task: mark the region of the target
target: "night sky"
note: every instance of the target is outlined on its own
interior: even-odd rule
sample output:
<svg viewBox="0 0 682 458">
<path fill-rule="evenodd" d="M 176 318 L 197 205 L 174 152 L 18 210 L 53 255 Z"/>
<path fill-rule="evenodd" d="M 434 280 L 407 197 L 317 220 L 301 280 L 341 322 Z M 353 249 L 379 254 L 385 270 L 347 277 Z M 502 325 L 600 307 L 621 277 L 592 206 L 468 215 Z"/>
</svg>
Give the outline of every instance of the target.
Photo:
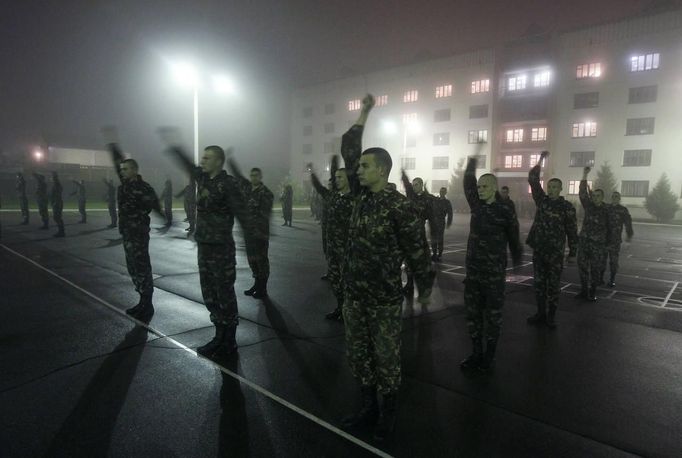
<svg viewBox="0 0 682 458">
<path fill-rule="evenodd" d="M 121 128 L 124 147 L 150 159 L 161 146 L 153 131 L 159 125 L 177 125 L 183 130 L 187 144 L 191 145 L 191 93 L 171 82 L 166 59 L 192 60 L 208 73 L 223 72 L 233 75 L 240 87 L 240 97 L 222 98 L 204 95 L 201 99 L 201 143 L 235 144 L 249 162 L 261 162 L 264 156 L 274 156 L 273 163 L 286 164 L 289 125 L 287 104 L 291 88 L 364 72 L 495 45 L 521 36 L 533 23 L 553 32 L 630 17 L 655 3 L 648 0 L 590 0 L 366 1 L 274 0 L 214 1 L 56 1 L 4 0 L 0 20 L 0 147 L 11 150 L 22 147 L 44 134 L 96 138 L 101 124 L 116 124 Z"/>
</svg>

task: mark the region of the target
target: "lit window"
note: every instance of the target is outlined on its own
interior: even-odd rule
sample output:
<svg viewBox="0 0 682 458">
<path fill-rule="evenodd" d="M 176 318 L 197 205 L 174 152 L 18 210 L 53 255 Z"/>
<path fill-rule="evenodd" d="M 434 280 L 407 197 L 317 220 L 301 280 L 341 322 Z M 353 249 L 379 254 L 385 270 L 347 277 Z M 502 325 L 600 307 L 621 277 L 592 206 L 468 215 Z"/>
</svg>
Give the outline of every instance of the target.
<svg viewBox="0 0 682 458">
<path fill-rule="evenodd" d="M 527 76 L 525 75 L 518 75 L 509 78 L 507 87 L 509 91 L 513 91 L 522 90 L 526 88 L 526 84 Z"/>
<path fill-rule="evenodd" d="M 577 71 L 576 75 L 577 79 L 592 78 L 599 78 L 601 75 L 601 63 L 597 62 L 595 63 L 583 64 L 577 66 Z"/>
<path fill-rule="evenodd" d="M 509 143 L 518 143 L 523 142 L 524 133 L 524 129 L 508 129 L 506 132 L 506 142 Z"/>
<path fill-rule="evenodd" d="M 361 109 L 361 100 L 359 99 L 356 99 L 348 101 L 348 111 L 357 111 Z"/>
<path fill-rule="evenodd" d="M 408 124 L 414 122 L 416 122 L 418 117 L 417 114 L 418 113 L 405 113 L 407 114 L 403 114 L 403 122 L 404 124 Z"/>
<path fill-rule="evenodd" d="M 631 57 L 631 72 L 646 71 L 659 68 L 660 54 L 658 53 L 651 53 L 653 54 L 640 55 Z"/>
<path fill-rule="evenodd" d="M 405 103 L 416 102 L 418 99 L 418 91 L 416 90 L 408 90 L 410 91 L 406 91 L 403 95 L 403 100 Z"/>
<path fill-rule="evenodd" d="M 530 194 L 532 193 L 532 189 L 529 183 L 528 188 L 528 194 Z M 544 180 L 540 180 L 540 185 L 543 189 L 544 187 Z M 531 168 L 533 165 L 534 164 L 531 164 Z"/>
<path fill-rule="evenodd" d="M 531 133 L 531 141 L 536 142 L 542 141 L 546 141 L 547 139 L 547 128 L 545 127 L 539 127 L 535 128 L 532 128 Z"/>
<path fill-rule="evenodd" d="M 571 180 L 570 182 L 569 180 L 568 194 L 571 195 L 575 195 L 579 194 L 579 187 L 580 181 L 578 180 Z M 593 181 L 587 181 L 588 188 L 592 188 Z"/>
<path fill-rule="evenodd" d="M 521 168 L 522 166 L 523 160 L 523 156 L 521 155 L 506 155 L 505 158 L 505 168 L 508 169 L 517 168 Z"/>
<path fill-rule="evenodd" d="M 437 98 L 441 98 L 448 97 L 452 96 L 452 86 L 451 84 L 449 85 L 445 85 L 436 87 L 435 96 Z"/>
<path fill-rule="evenodd" d="M 533 167 L 538 164 L 538 163 L 540 159 L 540 154 L 531 154 L 529 157 L 529 167 Z"/>
<path fill-rule="evenodd" d="M 550 80 L 550 72 L 548 71 L 543 71 L 534 75 L 534 87 L 545 87 L 549 86 Z"/>
<path fill-rule="evenodd" d="M 572 138 L 591 137 L 596 137 L 597 133 L 597 122 L 586 122 L 582 123 L 573 123 L 572 134 Z"/>
<path fill-rule="evenodd" d="M 469 131 L 468 140 L 468 144 L 482 143 L 486 143 L 488 139 L 488 130 L 473 130 Z"/>
<path fill-rule="evenodd" d="M 471 94 L 489 92 L 490 87 L 490 83 L 489 79 L 481 79 L 483 80 L 472 81 L 471 86 Z"/>
<path fill-rule="evenodd" d="M 380 95 L 382 96 L 377 96 L 375 99 L 375 106 L 379 107 L 384 106 L 388 104 L 388 95 Z"/>
</svg>

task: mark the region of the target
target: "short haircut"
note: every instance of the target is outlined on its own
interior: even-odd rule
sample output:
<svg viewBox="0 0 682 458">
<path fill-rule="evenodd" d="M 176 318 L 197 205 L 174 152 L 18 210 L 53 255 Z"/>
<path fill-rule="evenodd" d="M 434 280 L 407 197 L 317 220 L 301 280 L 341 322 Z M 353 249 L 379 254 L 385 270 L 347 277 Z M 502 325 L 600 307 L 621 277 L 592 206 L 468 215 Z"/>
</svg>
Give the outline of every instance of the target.
<svg viewBox="0 0 682 458">
<path fill-rule="evenodd" d="M 420 177 L 416 177 L 412 180 L 413 182 L 418 181 L 423 184 L 423 179 Z"/>
<path fill-rule="evenodd" d="M 262 174 L 262 170 L 260 168 L 256 167 L 255 167 L 251 169 L 251 172 L 256 172 L 260 174 L 261 176 Z"/>
<path fill-rule="evenodd" d="M 363 156 L 368 155 L 372 155 L 379 166 L 385 169 L 387 179 L 392 168 L 392 160 L 389 153 L 383 148 L 374 147 L 366 150 L 362 153 Z"/>
<path fill-rule="evenodd" d="M 621 193 L 617 191 L 613 191 L 615 192 L 612 192 L 611 197 L 615 196 L 619 196 L 620 198 L 621 194 Z"/>
<path fill-rule="evenodd" d="M 204 151 L 209 151 L 215 153 L 218 157 L 222 165 L 225 161 L 225 154 L 224 149 L 219 146 L 215 145 L 211 145 L 204 148 Z"/>
<path fill-rule="evenodd" d="M 563 185 L 562 180 L 561 180 L 558 178 L 553 178 L 548 181 L 548 184 L 554 181 L 554 182 L 558 182 L 560 185 L 561 186 Z"/>
<path fill-rule="evenodd" d="M 509 187 L 505 185 L 504 187 L 503 185 L 501 189 L 504 190 L 509 191 Z"/>
<path fill-rule="evenodd" d="M 603 195 L 604 195 L 604 191 L 602 189 L 598 188 L 599 189 L 594 189 L 592 192 L 594 193 L 599 192 Z"/>
<path fill-rule="evenodd" d="M 479 177 L 479 181 L 485 177 L 491 177 L 496 186 L 497 184 L 497 178 L 494 174 L 488 173 L 481 175 L 481 177 Z"/>
<path fill-rule="evenodd" d="M 447 193 L 447 188 L 445 187 L 441 187 L 439 191 L 446 191 Z"/>
<path fill-rule="evenodd" d="M 132 159 L 126 159 L 120 162 L 122 163 L 120 164 L 127 163 L 136 171 L 139 170 L 139 166 L 136 160 Z"/>
<path fill-rule="evenodd" d="M 339 168 L 335 171 L 340 172 L 338 171 L 342 172 L 346 173 L 346 171 L 347 173 L 346 168 Z"/>
</svg>

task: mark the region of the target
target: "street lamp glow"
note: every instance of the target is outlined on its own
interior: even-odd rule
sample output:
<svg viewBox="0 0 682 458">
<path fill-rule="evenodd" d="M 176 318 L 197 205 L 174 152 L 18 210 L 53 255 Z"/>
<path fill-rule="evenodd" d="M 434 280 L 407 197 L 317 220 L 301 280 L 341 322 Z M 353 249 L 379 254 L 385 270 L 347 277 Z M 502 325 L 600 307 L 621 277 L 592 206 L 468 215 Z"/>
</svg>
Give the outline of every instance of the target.
<svg viewBox="0 0 682 458">
<path fill-rule="evenodd" d="M 35 150 L 33 154 L 34 157 L 36 161 L 40 161 L 43 159 L 44 155 L 44 153 L 40 150 Z"/>
<path fill-rule="evenodd" d="M 398 129 L 396 125 L 393 121 L 383 121 L 382 126 L 383 132 L 387 135 L 395 135 L 398 131 Z"/>
<path fill-rule="evenodd" d="M 217 75 L 212 77 L 212 82 L 213 88 L 217 93 L 230 95 L 235 93 L 235 85 L 233 81 L 229 78 L 223 75 Z"/>
<path fill-rule="evenodd" d="M 196 87 L 199 81 L 197 69 L 192 65 L 188 63 L 184 62 L 179 62 L 171 65 L 171 70 L 173 77 L 177 83 L 187 86 L 192 87 Z"/>
</svg>

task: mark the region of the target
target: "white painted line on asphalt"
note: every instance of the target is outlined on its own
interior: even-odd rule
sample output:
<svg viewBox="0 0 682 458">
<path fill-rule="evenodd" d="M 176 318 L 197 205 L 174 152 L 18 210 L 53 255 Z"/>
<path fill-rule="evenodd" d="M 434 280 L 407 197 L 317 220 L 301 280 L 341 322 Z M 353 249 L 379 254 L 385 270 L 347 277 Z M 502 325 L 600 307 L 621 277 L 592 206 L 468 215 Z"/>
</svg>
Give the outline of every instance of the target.
<svg viewBox="0 0 682 458">
<path fill-rule="evenodd" d="M 572 285 L 572 283 L 568 283 L 559 290 L 563 291 Z"/>
<path fill-rule="evenodd" d="M 661 306 L 665 308 L 672 295 L 678 286 L 679 284 L 679 282 L 675 282 L 675 283 L 667 295 Z"/>
<path fill-rule="evenodd" d="M 195 351 L 169 336 L 145 323 L 135 319 L 128 315 L 122 310 L 116 307 L 105 300 L 93 294 L 53 271 L 1 243 L 0 247 L 40 269 L 65 283 L 120 315 L 147 329 L 154 334 L 168 341 L 192 355 L 198 358 L 204 359 L 231 377 L 246 385 L 252 389 L 326 429 L 376 455 L 387 458 L 392 458 L 392 456 L 323 420 L 315 415 L 304 410 L 251 381 L 209 359 L 201 358 Z"/>
<path fill-rule="evenodd" d="M 607 300 L 608 299 L 614 298 L 612 297 L 618 292 L 614 290 L 615 291 L 613 291 L 607 296 Z"/>
</svg>

